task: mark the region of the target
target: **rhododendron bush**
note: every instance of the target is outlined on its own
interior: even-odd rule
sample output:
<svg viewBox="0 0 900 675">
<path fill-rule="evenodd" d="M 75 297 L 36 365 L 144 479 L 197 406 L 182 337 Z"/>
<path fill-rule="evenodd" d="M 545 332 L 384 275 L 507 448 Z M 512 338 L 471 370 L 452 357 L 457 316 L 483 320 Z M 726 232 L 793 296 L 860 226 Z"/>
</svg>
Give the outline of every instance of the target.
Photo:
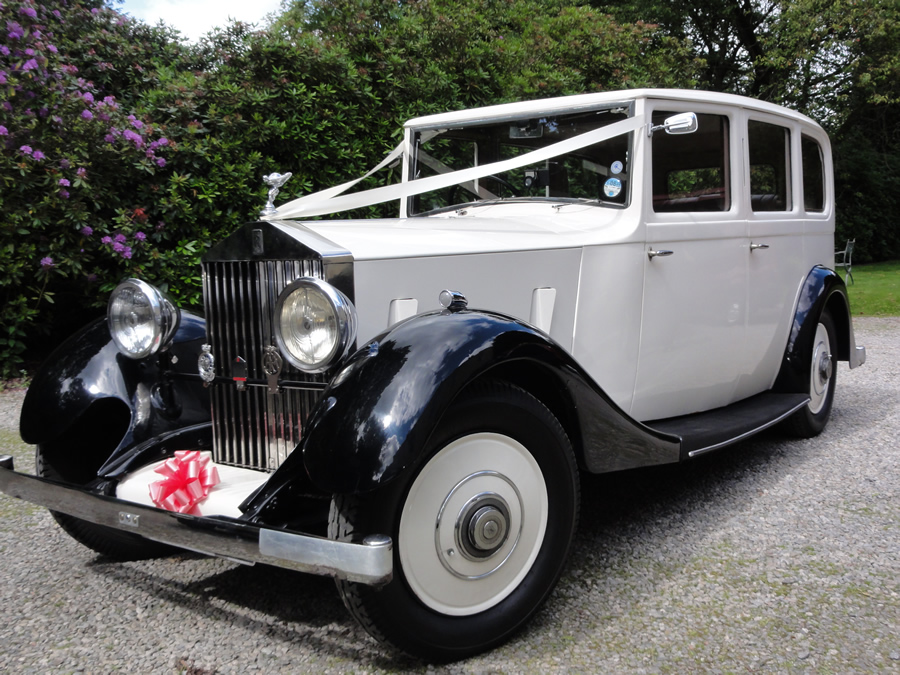
<svg viewBox="0 0 900 675">
<path fill-rule="evenodd" d="M 101 0 L 0 0 L 0 250 L 0 377 L 16 373 L 26 352 L 36 358 L 94 316 L 101 316 L 110 290 L 124 278 L 136 276 L 165 289 L 177 304 L 190 308 L 200 306 L 199 258 L 207 247 L 255 216 L 266 201 L 265 173 L 292 171 L 294 176 L 280 193 L 285 200 L 362 175 L 397 144 L 405 118 L 501 101 L 634 86 L 676 86 L 691 83 L 694 64 L 685 46 L 642 23 L 624 26 L 574 0 L 510 0 L 501 3 L 461 0 L 398 3 L 394 0 L 316 0 L 292 3 L 262 31 L 235 21 L 192 46 L 180 41 L 173 30 L 132 21 Z M 396 203 L 342 216 L 396 215 Z M 395 167 L 377 180 L 398 180 Z"/>
</svg>

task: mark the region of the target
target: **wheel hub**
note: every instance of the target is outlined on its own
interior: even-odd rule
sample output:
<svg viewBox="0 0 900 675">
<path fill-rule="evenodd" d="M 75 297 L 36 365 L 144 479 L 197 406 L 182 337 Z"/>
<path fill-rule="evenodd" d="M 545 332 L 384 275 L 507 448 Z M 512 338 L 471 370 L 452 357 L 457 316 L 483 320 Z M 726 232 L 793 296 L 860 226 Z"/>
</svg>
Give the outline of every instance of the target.
<svg viewBox="0 0 900 675">
<path fill-rule="evenodd" d="M 827 381 L 832 377 L 833 365 L 831 357 L 827 352 L 823 352 L 819 358 L 818 367 L 819 376 L 823 381 Z"/>
<path fill-rule="evenodd" d="M 457 544 L 464 556 L 474 560 L 484 559 L 496 553 L 506 541 L 509 528 L 509 510 L 505 501 L 495 493 L 482 493 L 470 500 L 461 511 L 455 525 Z"/>
</svg>

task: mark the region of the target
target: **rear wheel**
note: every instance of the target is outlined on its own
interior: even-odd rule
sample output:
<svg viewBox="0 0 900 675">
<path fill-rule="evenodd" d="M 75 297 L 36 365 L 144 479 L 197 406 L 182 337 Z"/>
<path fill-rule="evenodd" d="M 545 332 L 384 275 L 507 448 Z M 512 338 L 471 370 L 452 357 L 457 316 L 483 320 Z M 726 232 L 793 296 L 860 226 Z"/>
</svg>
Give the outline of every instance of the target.
<svg viewBox="0 0 900 675">
<path fill-rule="evenodd" d="M 508 639 L 537 611 L 561 575 L 577 522 L 580 495 L 574 454 L 565 432 L 547 408 L 520 388 L 494 382 L 474 386 L 449 410 L 431 438 L 420 466 L 370 494 L 335 497 L 332 508 L 328 535 L 339 540 L 354 540 L 373 533 L 390 533 L 394 540 L 394 578 L 383 590 L 340 580 L 337 585 L 349 610 L 374 637 L 419 658 L 435 661 L 455 660 L 483 651 Z"/>
<path fill-rule="evenodd" d="M 836 384 L 837 364 L 831 351 L 836 345 L 836 330 L 830 314 L 825 309 L 819 318 L 810 354 L 810 367 L 808 375 L 810 403 L 788 419 L 788 429 L 793 435 L 803 438 L 814 437 L 823 431 L 830 417 Z"/>
</svg>

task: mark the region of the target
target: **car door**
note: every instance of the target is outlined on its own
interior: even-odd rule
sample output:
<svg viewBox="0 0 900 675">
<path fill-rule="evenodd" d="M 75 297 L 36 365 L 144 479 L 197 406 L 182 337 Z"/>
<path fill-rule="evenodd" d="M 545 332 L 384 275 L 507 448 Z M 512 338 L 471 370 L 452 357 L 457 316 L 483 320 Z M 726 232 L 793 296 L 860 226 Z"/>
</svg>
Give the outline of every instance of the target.
<svg viewBox="0 0 900 675">
<path fill-rule="evenodd" d="M 735 200 L 733 158 L 739 154 L 739 139 L 734 138 L 735 113 L 723 109 L 695 106 L 687 109 L 697 112 L 698 128 L 693 134 L 671 135 L 660 129 L 648 139 L 645 157 L 650 163 L 652 194 L 645 195 L 647 257 L 644 261 L 644 289 L 638 366 L 632 415 L 641 420 L 658 419 L 711 409 L 733 402 L 738 376 L 747 368 L 744 347 L 747 316 L 748 246 L 745 221 L 741 219 Z M 652 114 L 652 125 L 657 125 L 685 108 L 659 102 Z"/>
<path fill-rule="evenodd" d="M 748 258 L 749 266 L 748 326 L 746 348 L 747 361 L 745 370 L 740 376 L 736 393 L 741 398 L 769 389 L 776 378 L 783 356 L 791 325 L 796 295 L 811 266 L 804 262 L 804 213 L 798 197 L 800 192 L 797 134 L 792 123 L 784 118 L 751 112 L 746 119 L 743 192 L 750 247 Z"/>
</svg>

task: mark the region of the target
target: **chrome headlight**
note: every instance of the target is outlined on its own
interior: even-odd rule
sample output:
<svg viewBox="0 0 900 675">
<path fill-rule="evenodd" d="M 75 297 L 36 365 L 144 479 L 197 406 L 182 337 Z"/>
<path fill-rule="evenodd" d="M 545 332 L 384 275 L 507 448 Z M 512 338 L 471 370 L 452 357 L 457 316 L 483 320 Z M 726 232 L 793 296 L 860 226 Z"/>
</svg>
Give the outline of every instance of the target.
<svg viewBox="0 0 900 675">
<path fill-rule="evenodd" d="M 128 357 L 135 359 L 147 357 L 168 346 L 177 329 L 181 314 L 154 286 L 137 279 L 128 279 L 117 286 L 111 295 L 108 305 L 107 319 L 111 336 L 119 350 Z"/>
<path fill-rule="evenodd" d="M 314 278 L 305 277 L 296 280 L 287 286 L 278 298 L 275 309 L 275 338 L 281 352 L 292 365 L 306 372 L 319 372 L 326 369 L 346 353 L 355 338 L 356 322 L 356 312 L 350 300 L 333 286 Z"/>
</svg>

